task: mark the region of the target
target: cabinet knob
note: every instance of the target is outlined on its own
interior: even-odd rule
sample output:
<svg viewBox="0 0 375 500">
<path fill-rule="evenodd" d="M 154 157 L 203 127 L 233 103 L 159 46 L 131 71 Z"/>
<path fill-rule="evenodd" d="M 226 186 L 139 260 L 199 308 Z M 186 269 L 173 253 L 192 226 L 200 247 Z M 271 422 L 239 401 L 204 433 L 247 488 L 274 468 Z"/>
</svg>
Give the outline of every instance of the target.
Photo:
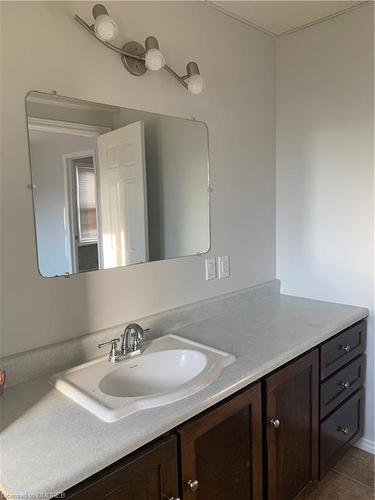
<svg viewBox="0 0 375 500">
<path fill-rule="evenodd" d="M 337 430 L 338 432 L 342 432 L 344 435 L 348 435 L 349 431 L 349 428 L 347 427 L 338 426 Z"/>
<path fill-rule="evenodd" d="M 349 389 L 350 387 L 350 383 L 348 381 L 344 382 L 341 382 L 340 380 L 339 384 L 340 386 L 346 388 L 344 389 Z"/>
<path fill-rule="evenodd" d="M 188 480 L 187 482 L 188 488 L 189 486 L 190 491 L 195 492 L 198 490 L 199 484 L 198 480 L 194 479 L 196 480 Z"/>
<path fill-rule="evenodd" d="M 340 345 L 339 348 L 340 349 L 346 352 L 346 353 L 350 351 L 351 349 L 350 345 Z"/>
<path fill-rule="evenodd" d="M 173 497 L 171 497 L 167 500 L 180 500 L 180 498 L 172 496 Z"/>
<path fill-rule="evenodd" d="M 280 425 L 280 421 L 281 420 L 272 418 L 269 420 L 269 424 L 270 422 L 274 427 L 275 428 L 277 429 Z"/>
</svg>

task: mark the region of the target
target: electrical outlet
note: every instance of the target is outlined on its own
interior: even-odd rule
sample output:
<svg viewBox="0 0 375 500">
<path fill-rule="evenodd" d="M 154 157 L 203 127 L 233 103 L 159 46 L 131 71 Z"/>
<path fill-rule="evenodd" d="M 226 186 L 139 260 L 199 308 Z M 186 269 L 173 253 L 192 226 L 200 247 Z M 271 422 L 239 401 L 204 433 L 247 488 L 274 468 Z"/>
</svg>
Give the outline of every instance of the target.
<svg viewBox="0 0 375 500">
<path fill-rule="evenodd" d="M 206 257 L 205 262 L 206 280 L 209 280 L 216 279 L 216 259 L 213 257 L 209 258 L 207 258 Z"/>
<path fill-rule="evenodd" d="M 230 275 L 230 261 L 229 256 L 221 256 L 223 257 L 218 257 L 218 275 L 219 279 L 228 278 Z"/>
</svg>

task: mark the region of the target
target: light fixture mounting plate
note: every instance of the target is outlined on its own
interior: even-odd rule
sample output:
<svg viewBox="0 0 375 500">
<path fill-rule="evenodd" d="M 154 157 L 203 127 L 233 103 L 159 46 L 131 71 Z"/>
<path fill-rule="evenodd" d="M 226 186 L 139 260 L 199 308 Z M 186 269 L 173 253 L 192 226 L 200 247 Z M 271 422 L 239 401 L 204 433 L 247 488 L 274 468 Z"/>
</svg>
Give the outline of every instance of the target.
<svg viewBox="0 0 375 500">
<path fill-rule="evenodd" d="M 121 55 L 121 59 L 125 67 L 132 75 L 137 76 L 143 75 L 147 70 L 147 68 L 144 61 L 140 59 L 136 59 L 129 56 Z M 122 48 L 123 51 L 135 56 L 140 57 L 144 56 L 145 50 L 143 46 L 139 43 L 135 41 L 131 41 L 126 43 Z"/>
</svg>

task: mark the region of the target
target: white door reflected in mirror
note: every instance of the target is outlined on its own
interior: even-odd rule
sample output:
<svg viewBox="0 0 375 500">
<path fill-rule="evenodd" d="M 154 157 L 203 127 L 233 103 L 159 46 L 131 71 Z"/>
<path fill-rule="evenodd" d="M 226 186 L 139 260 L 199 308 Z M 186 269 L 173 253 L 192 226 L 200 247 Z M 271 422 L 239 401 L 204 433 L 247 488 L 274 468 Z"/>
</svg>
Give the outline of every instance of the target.
<svg viewBox="0 0 375 500">
<path fill-rule="evenodd" d="M 98 163 L 100 183 L 100 223 L 101 243 L 100 248 L 104 268 L 110 268 L 132 264 L 148 262 L 147 200 L 144 135 L 144 123 L 139 121 L 97 137 L 99 159 Z"/>
</svg>

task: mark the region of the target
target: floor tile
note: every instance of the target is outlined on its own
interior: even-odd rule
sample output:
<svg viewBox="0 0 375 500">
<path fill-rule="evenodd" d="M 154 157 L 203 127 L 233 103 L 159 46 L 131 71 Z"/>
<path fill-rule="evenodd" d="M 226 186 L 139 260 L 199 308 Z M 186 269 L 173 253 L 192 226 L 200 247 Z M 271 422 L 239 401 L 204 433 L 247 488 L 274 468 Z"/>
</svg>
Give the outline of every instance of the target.
<svg viewBox="0 0 375 500">
<path fill-rule="evenodd" d="M 348 478 L 348 477 L 335 471 L 331 471 L 326 476 L 322 482 L 318 485 L 316 489 L 307 496 L 306 499 L 311 500 L 374 500 L 374 493 L 372 489 L 358 482 Z"/>
<path fill-rule="evenodd" d="M 339 472 L 368 486 L 374 489 L 374 455 L 353 447 L 349 450 L 333 469 L 337 472 Z"/>
</svg>

